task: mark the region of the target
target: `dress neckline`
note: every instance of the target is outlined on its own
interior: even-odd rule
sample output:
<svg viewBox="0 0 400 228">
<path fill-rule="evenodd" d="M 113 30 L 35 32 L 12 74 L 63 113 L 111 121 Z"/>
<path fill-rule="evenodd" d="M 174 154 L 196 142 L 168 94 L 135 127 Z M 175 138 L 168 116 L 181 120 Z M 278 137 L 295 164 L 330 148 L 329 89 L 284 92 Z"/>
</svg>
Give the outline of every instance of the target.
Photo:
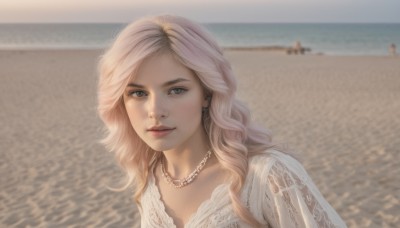
<svg viewBox="0 0 400 228">
<path fill-rule="evenodd" d="M 218 193 L 222 191 L 225 187 L 229 187 L 230 186 L 226 183 L 222 183 L 222 184 L 217 185 L 212 192 L 210 197 L 202 202 L 200 204 L 194 213 L 192 213 L 187 221 L 184 225 L 184 227 L 186 227 L 192 223 L 196 217 L 198 217 L 200 212 L 204 210 L 204 208 L 208 208 L 217 200 L 215 200 L 218 195 Z M 154 194 L 157 205 L 162 209 L 163 217 L 167 219 L 169 224 L 176 228 L 176 227 L 175 223 L 173 219 L 166 211 L 164 202 L 162 201 L 160 192 L 158 187 L 156 184 L 155 180 L 154 169 L 150 176 L 149 185 L 149 186 Z M 223 196 L 226 197 L 226 195 Z"/>
</svg>

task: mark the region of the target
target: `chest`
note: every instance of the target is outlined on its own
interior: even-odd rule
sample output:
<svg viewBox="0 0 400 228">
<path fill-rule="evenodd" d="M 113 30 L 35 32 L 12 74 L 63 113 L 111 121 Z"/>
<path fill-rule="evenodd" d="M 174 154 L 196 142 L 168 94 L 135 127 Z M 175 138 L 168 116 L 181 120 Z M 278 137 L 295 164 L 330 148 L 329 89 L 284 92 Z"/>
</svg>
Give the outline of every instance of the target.
<svg viewBox="0 0 400 228">
<path fill-rule="evenodd" d="M 228 185 L 220 185 L 211 194 L 210 198 L 200 203 L 199 208 L 190 208 L 196 210 L 192 214 L 188 213 L 188 218 L 184 221 L 180 223 L 174 216 L 174 212 L 171 211 L 162 200 L 159 189 L 154 184 L 150 183 L 148 187 L 142 196 L 142 214 L 141 227 L 184 227 L 188 228 L 201 227 L 244 227 L 239 225 L 241 220 L 235 214 L 231 205 L 229 194 L 229 189 Z M 186 198 L 189 202 L 196 197 L 194 196 Z M 187 207 L 183 205 L 183 211 Z"/>
<path fill-rule="evenodd" d="M 164 204 L 165 212 L 173 219 L 176 226 L 179 227 L 184 227 L 184 224 L 186 224 L 192 215 L 195 214 L 202 204 L 207 204 L 207 201 L 211 199 L 212 191 L 201 191 L 202 187 L 195 189 L 197 188 L 186 189 L 178 189 L 178 191 L 175 189 L 170 190 L 171 186 L 165 186 L 159 188 L 160 197 L 162 202 L 160 203 Z"/>
<path fill-rule="evenodd" d="M 223 181 L 224 176 L 203 179 L 202 181 L 201 177 L 191 184 L 178 191 L 169 191 L 167 182 L 156 176 L 150 176 L 147 188 L 144 192 L 141 199 L 142 207 L 142 214 L 141 227 L 184 227 L 189 228 L 196 227 L 219 227 L 223 228 L 232 227 L 250 227 L 240 219 L 234 211 L 229 192 L 229 182 Z M 245 184 L 241 196 L 243 203 L 250 208 L 251 213 L 259 211 L 258 208 L 253 207 L 251 202 L 249 205 L 249 196 L 251 195 L 249 185 Z M 204 186 L 211 187 L 205 189 Z"/>
<path fill-rule="evenodd" d="M 176 188 L 167 182 L 160 176 L 154 178 L 155 184 L 151 187 L 154 187 L 154 191 L 158 193 L 160 197 L 159 204 L 163 206 L 165 214 L 172 219 L 176 227 L 185 227 L 185 224 L 188 224 L 192 217 L 205 212 L 199 212 L 202 210 L 209 207 L 215 199 L 214 198 L 218 196 L 226 184 L 224 185 L 223 176 L 213 175 L 208 175 L 205 173 L 207 175 L 200 176 L 192 183 L 182 188 Z M 229 202 L 229 197 L 225 200 Z"/>
</svg>

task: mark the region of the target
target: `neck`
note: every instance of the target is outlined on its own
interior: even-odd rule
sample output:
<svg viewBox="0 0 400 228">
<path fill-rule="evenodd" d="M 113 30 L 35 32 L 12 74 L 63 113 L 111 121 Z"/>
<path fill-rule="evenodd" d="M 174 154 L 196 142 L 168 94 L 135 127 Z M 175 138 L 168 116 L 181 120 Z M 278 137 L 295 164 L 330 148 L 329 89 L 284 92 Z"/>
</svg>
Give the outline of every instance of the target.
<svg viewBox="0 0 400 228">
<path fill-rule="evenodd" d="M 210 149 L 208 138 L 204 131 L 199 134 L 200 135 L 195 136 L 196 140 L 189 140 L 189 142 L 183 144 L 178 147 L 174 148 L 170 150 L 163 151 L 165 158 L 164 162 L 165 168 L 171 176 L 175 179 L 180 179 L 185 177 L 194 171 Z M 214 156 L 212 156 L 207 163 L 210 163 Z"/>
<path fill-rule="evenodd" d="M 165 168 L 171 176 L 175 179 L 180 179 L 185 177 L 194 171 L 201 161 L 205 157 L 207 153 L 210 149 L 209 145 L 206 140 L 202 142 L 192 146 L 181 148 L 176 148 L 169 150 L 163 152 L 165 159 Z"/>
</svg>

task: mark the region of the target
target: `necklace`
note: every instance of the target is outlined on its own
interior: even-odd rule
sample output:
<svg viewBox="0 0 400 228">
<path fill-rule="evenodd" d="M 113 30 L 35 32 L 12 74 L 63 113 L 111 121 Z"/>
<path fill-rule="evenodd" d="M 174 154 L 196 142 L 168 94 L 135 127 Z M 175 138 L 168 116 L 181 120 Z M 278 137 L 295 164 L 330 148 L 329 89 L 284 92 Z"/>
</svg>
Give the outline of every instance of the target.
<svg viewBox="0 0 400 228">
<path fill-rule="evenodd" d="M 198 165 L 194 171 L 186 177 L 182 179 L 173 179 L 165 169 L 164 161 L 164 157 L 162 158 L 161 163 L 162 176 L 163 176 L 167 183 L 171 185 L 176 188 L 181 188 L 189 184 L 194 181 L 194 180 L 198 175 L 205 165 L 208 160 L 211 156 L 211 151 L 207 151 L 206 155 Z"/>
</svg>

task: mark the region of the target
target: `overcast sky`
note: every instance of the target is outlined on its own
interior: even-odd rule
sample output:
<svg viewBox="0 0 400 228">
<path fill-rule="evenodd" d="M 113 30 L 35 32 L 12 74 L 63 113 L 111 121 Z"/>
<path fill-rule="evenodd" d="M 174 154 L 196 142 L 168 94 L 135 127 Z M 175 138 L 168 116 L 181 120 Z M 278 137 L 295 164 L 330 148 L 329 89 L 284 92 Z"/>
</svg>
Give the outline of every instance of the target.
<svg viewBox="0 0 400 228">
<path fill-rule="evenodd" d="M 212 22 L 349 22 L 400 23 L 400 0 L 0 0 L 0 23 L 31 22 L 31 23 L 44 22 L 50 23 L 65 22 L 121 22 L 126 23 L 145 15 L 151 15 L 165 13 L 181 15 L 203 23 Z"/>
</svg>

